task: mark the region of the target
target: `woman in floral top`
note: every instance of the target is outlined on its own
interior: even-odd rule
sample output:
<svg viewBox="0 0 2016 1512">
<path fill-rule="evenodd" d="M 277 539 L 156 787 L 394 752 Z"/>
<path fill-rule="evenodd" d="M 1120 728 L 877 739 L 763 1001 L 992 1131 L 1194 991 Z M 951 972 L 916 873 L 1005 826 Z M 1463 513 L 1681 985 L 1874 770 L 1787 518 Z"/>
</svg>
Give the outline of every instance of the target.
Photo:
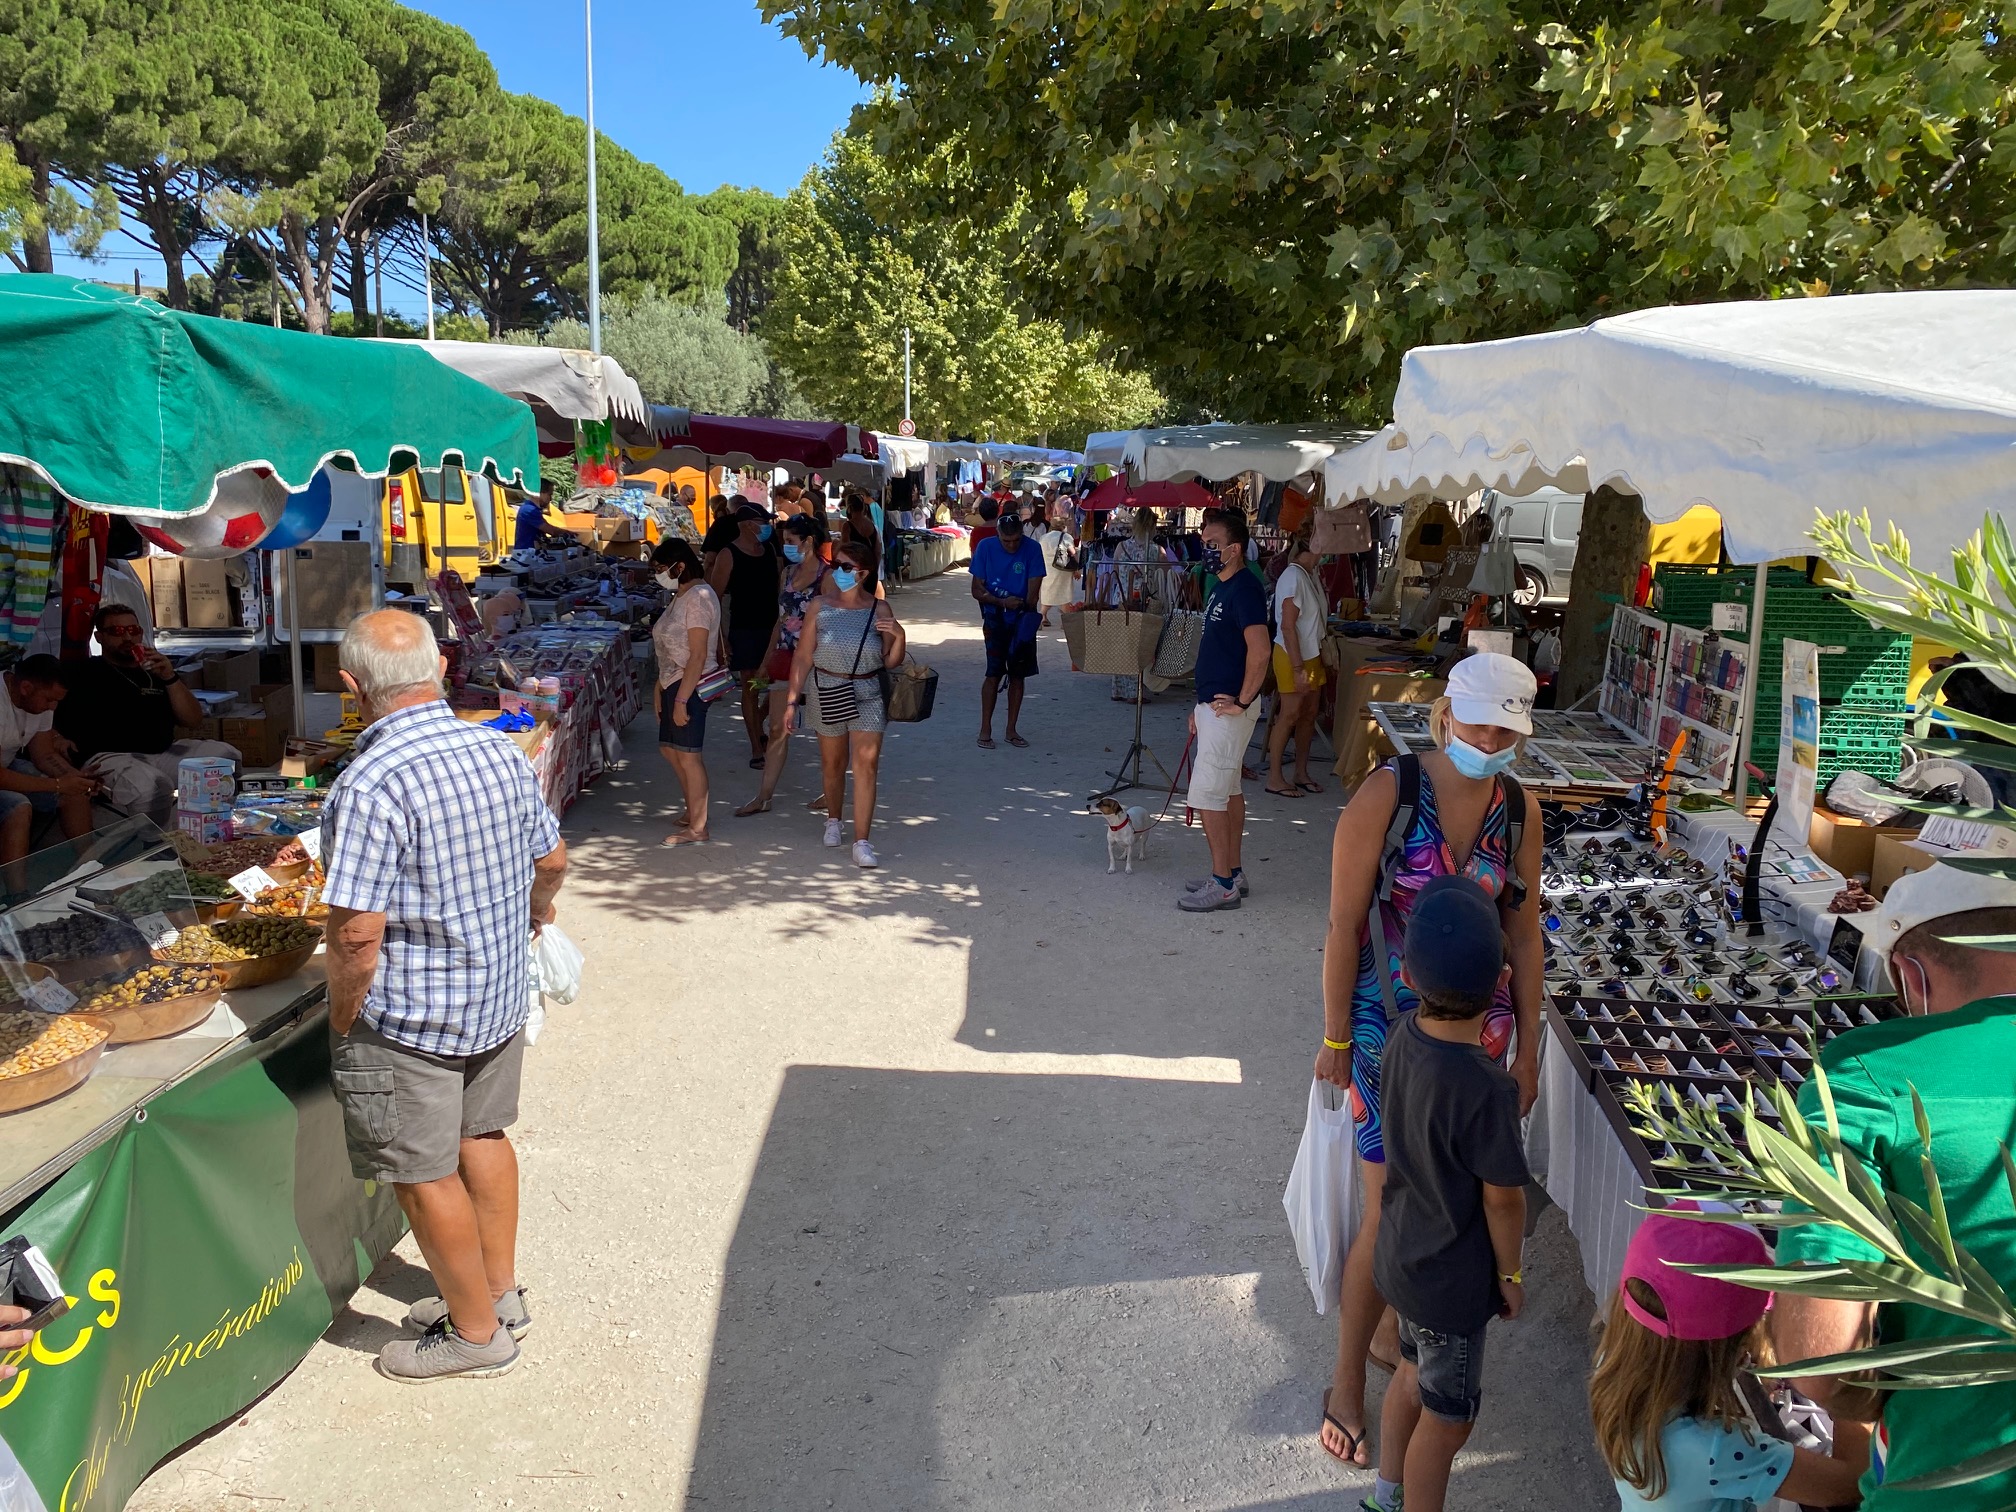
<svg viewBox="0 0 2016 1512">
<path fill-rule="evenodd" d="M 779 614 L 761 672 L 769 684 L 767 712 L 768 740 L 759 793 L 734 812 L 740 818 L 768 811 L 783 771 L 790 732 L 791 712 L 785 698 L 792 658 L 805 622 L 807 608 L 815 598 L 832 595 L 827 568 L 820 555 L 820 529 L 813 516 L 799 513 L 783 520 L 780 528 L 786 564 L 779 591 Z"/>
</svg>

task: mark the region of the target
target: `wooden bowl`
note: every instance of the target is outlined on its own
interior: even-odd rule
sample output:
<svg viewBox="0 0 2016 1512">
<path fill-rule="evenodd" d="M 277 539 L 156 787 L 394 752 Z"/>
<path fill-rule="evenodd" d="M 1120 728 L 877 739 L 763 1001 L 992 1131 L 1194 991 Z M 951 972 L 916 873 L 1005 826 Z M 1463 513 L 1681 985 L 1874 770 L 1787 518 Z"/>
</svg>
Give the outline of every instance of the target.
<svg viewBox="0 0 2016 1512">
<path fill-rule="evenodd" d="M 304 859 L 297 862 L 281 863 L 277 862 L 269 863 L 263 868 L 276 883 L 283 884 L 297 880 L 306 874 L 312 863 Z"/>
<path fill-rule="evenodd" d="M 246 960 L 172 961 L 157 952 L 156 958 L 164 963 L 204 967 L 223 976 L 226 991 L 237 991 L 282 980 L 299 972 L 313 955 L 321 942 L 318 937 L 288 951 Z"/>
<path fill-rule="evenodd" d="M 228 899 L 200 902 L 190 906 L 194 909 L 195 923 L 206 925 L 234 917 L 245 907 L 245 901 L 241 896 Z"/>
<path fill-rule="evenodd" d="M 152 963 L 151 951 L 142 946 L 136 946 L 115 953 L 47 962 L 47 966 L 59 981 L 69 986 L 108 977 L 123 978 Z"/>
<path fill-rule="evenodd" d="M 182 1032 L 204 1021 L 211 1015 L 224 989 L 220 987 L 150 1003 L 90 1010 L 90 1016 L 105 1018 L 112 1026 L 111 1045 L 127 1044 L 161 1038 Z"/>
<path fill-rule="evenodd" d="M 62 1016 L 84 1019 L 99 1026 L 105 1032 L 97 1044 L 53 1066 L 18 1077 L 0 1078 L 0 1114 L 15 1112 L 50 1101 L 72 1091 L 87 1080 L 112 1039 L 113 1027 L 103 1014 L 71 1014 Z"/>
<path fill-rule="evenodd" d="M 35 963 L 9 962 L 8 965 L 12 972 L 22 974 L 30 983 L 45 980 L 58 980 L 56 973 L 49 967 Z M 0 1000 L 0 1012 L 17 1007 L 40 1012 L 30 1000 L 13 996 L 14 986 L 4 975 L 0 975 L 0 995 L 5 995 L 4 1000 Z"/>
</svg>

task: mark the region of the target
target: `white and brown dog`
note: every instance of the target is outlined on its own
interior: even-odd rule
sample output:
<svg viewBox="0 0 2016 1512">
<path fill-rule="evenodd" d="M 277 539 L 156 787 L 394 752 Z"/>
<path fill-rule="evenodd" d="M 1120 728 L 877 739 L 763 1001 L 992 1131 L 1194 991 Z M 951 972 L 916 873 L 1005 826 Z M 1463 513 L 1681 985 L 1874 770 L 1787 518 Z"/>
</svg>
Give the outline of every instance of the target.
<svg viewBox="0 0 2016 1512">
<path fill-rule="evenodd" d="M 1107 874 L 1114 874 L 1117 863 L 1124 861 L 1126 871 L 1131 874 L 1134 858 L 1145 859 L 1148 834 L 1159 820 L 1138 806 L 1125 806 L 1112 796 L 1089 800 L 1088 808 L 1106 823 L 1109 860 Z"/>
</svg>

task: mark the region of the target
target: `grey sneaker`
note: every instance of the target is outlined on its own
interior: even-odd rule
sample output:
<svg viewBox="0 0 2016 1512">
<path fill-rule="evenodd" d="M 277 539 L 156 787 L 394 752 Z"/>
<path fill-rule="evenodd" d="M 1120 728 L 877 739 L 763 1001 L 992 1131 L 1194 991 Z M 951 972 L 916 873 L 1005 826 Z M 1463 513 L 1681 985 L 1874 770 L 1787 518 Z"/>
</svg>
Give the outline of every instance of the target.
<svg viewBox="0 0 2016 1512">
<path fill-rule="evenodd" d="M 871 844 L 865 840 L 855 841 L 852 848 L 852 859 L 856 866 L 865 869 L 877 868 L 880 864 L 878 855 Z"/>
<path fill-rule="evenodd" d="M 484 1345 L 475 1345 L 461 1338 L 446 1319 L 416 1339 L 399 1339 L 385 1345 L 375 1363 L 380 1374 L 400 1384 L 425 1384 L 446 1379 L 495 1377 L 508 1373 L 520 1360 L 520 1351 L 508 1328 L 500 1325 Z"/>
<path fill-rule="evenodd" d="M 829 848 L 838 848 L 845 842 L 842 822 L 836 819 L 828 818 L 825 822 L 823 836 L 824 845 Z"/>
<path fill-rule="evenodd" d="M 1208 876 L 1203 878 L 1186 881 L 1184 887 L 1185 893 L 1195 893 L 1215 884 L 1214 879 Z M 1251 890 L 1247 875 L 1242 869 L 1235 878 L 1236 890 L 1242 899 L 1249 896 Z"/>
<path fill-rule="evenodd" d="M 513 1339 L 521 1341 L 529 1334 L 531 1320 L 523 1286 L 505 1293 L 496 1303 L 497 1320 L 508 1329 Z M 406 1316 L 405 1325 L 425 1332 L 433 1329 L 448 1318 L 448 1307 L 438 1295 L 416 1301 Z"/>
<path fill-rule="evenodd" d="M 1205 885 L 1193 891 L 1188 891 L 1176 901 L 1179 909 L 1191 912 L 1203 912 L 1236 909 L 1241 906 L 1241 896 L 1237 888 L 1225 889 L 1212 879 L 1207 879 Z"/>
</svg>

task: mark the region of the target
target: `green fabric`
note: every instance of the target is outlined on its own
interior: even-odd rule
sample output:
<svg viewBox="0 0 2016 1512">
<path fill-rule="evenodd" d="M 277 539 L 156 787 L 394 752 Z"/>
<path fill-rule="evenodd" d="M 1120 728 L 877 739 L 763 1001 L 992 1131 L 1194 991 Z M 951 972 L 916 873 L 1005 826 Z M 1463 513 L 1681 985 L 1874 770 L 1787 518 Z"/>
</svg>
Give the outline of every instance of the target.
<svg viewBox="0 0 2016 1512">
<path fill-rule="evenodd" d="M 464 465 L 536 492 L 539 485 L 535 425 L 528 407 L 448 368 L 416 347 L 319 336 L 170 310 L 142 297 L 67 277 L 24 274 L 0 276 L 0 461 L 20 461 L 41 470 L 67 497 L 95 508 L 171 516 L 198 512 L 211 502 L 216 476 L 256 462 L 272 469 L 292 490 L 304 489 L 325 459 L 347 455 L 367 475 L 392 472 L 395 453 L 413 452 L 423 467 L 438 467 L 445 453 L 459 454 Z"/>
<path fill-rule="evenodd" d="M 1890 1021 L 1844 1033 L 1822 1051 L 1842 1139 L 1882 1188 L 1927 1206 L 1911 1100 L 1913 1086 L 1924 1102 L 1932 1131 L 1932 1154 L 1956 1237 L 2005 1288 L 2016 1288 L 2016 1209 L 2000 1166 L 1998 1145 L 2016 1146 L 2016 997 L 1985 999 L 1949 1013 Z M 1887 1393 L 1885 1421 L 1890 1443 L 1885 1480 L 1900 1480 L 1941 1468 L 2007 1442 L 2016 1431 L 2016 1383 L 1960 1389 Z M 1966 1486 L 1918 1493 L 1887 1492 L 1864 1475 L 1863 1512 L 1986 1512 L 2016 1503 L 2016 1472 Z M 1880 1258 L 1877 1251 L 1833 1225 L 1809 1225 L 1783 1230 L 1776 1255 L 1781 1262 Z M 1879 1330 L 1885 1342 L 1981 1332 L 1969 1321 L 1920 1307 L 1899 1305 L 1881 1309 Z M 1801 1087 L 1798 1107 L 1810 1126 L 1825 1127 L 1815 1081 Z"/>
</svg>

